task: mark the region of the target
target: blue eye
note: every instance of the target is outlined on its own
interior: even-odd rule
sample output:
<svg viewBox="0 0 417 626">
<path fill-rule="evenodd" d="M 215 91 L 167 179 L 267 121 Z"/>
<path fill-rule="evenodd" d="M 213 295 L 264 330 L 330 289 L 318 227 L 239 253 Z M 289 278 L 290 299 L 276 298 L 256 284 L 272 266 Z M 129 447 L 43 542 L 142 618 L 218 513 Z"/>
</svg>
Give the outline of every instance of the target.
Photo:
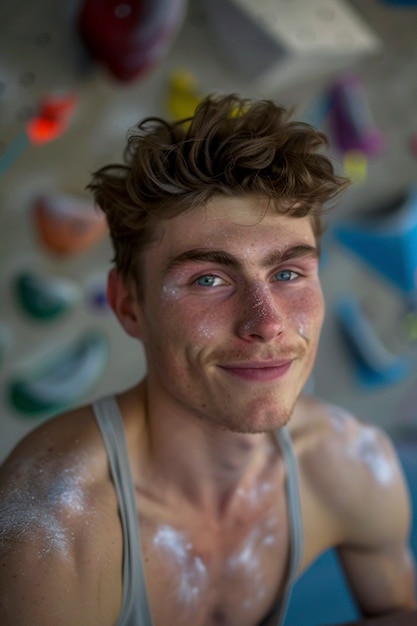
<svg viewBox="0 0 417 626">
<path fill-rule="evenodd" d="M 200 277 L 196 280 L 196 281 L 199 286 L 208 287 L 216 286 L 216 281 L 222 280 L 217 277 L 218 276 L 212 275 L 204 275 Z"/>
<path fill-rule="evenodd" d="M 299 276 L 299 274 L 293 271 L 289 270 L 283 270 L 278 272 L 274 275 L 277 281 L 288 282 L 293 280 Z"/>
</svg>

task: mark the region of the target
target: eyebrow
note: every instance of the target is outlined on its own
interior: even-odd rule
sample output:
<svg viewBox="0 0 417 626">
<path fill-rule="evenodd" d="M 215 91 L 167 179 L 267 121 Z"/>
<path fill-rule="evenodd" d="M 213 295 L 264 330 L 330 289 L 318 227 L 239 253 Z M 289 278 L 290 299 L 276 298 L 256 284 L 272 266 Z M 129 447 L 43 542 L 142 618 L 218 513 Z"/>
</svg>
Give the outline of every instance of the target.
<svg viewBox="0 0 417 626">
<path fill-rule="evenodd" d="M 223 250 L 210 250 L 197 248 L 188 250 L 168 260 L 166 268 L 166 273 L 187 263 L 198 262 L 214 263 L 238 269 L 242 269 L 243 266 L 240 260 L 236 257 Z M 316 246 L 301 244 L 289 247 L 283 250 L 277 250 L 266 256 L 262 262 L 262 266 L 267 268 L 277 264 L 297 258 L 304 257 L 311 257 L 315 259 L 319 259 L 319 250 Z"/>
<path fill-rule="evenodd" d="M 314 259 L 318 259 L 320 255 L 319 247 L 305 244 L 298 245 L 292 246 L 281 251 L 280 250 L 272 252 L 271 254 L 267 256 L 263 263 L 264 267 L 268 267 L 278 263 L 302 257 L 310 257 Z"/>
</svg>

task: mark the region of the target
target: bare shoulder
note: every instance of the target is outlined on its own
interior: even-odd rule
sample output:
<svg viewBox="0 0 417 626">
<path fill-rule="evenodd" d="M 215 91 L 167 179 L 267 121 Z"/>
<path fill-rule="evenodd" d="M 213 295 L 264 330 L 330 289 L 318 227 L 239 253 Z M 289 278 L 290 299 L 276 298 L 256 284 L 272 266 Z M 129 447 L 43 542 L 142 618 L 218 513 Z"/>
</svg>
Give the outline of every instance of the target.
<svg viewBox="0 0 417 626">
<path fill-rule="evenodd" d="M 28 508 L 34 511 L 36 506 L 46 506 L 49 511 L 66 510 L 66 514 L 86 512 L 90 509 L 84 500 L 94 496 L 94 487 L 104 474 L 106 458 L 90 407 L 85 407 L 63 414 L 44 422 L 20 441 L 5 461 L 0 467 L 0 488 L 2 508 L 2 523 L 3 535 L 8 527 L 5 503 L 14 504 L 13 510 L 17 513 Z M 14 528 L 18 519 L 9 520 Z"/>
<path fill-rule="evenodd" d="M 90 407 L 84 407 L 48 420 L 25 437 L 15 448 L 0 468 L 0 587 L 5 590 L 8 601 L 6 606 L 0 606 L 1 624 L 58 623 L 67 624 L 58 617 L 68 602 L 75 620 L 73 603 L 79 607 L 80 614 L 75 623 L 84 624 L 108 623 L 96 618 L 87 602 L 89 593 L 101 598 L 98 586 L 114 584 L 110 576 L 102 576 L 103 558 L 106 554 L 107 565 L 114 561 L 115 571 L 120 571 L 120 559 L 118 552 L 117 502 L 108 474 L 106 454 Z M 114 533 L 113 542 L 107 540 L 108 528 Z M 111 610 L 111 601 L 105 610 Z"/>
<path fill-rule="evenodd" d="M 346 540 L 369 545 L 370 536 L 375 543 L 390 541 L 390 537 L 406 536 L 409 530 L 410 508 L 407 488 L 402 469 L 393 444 L 388 435 L 377 426 L 365 423 L 344 409 L 316 398 L 307 396 L 300 399 L 295 411 L 291 431 L 299 461 L 301 477 L 306 487 L 334 517 L 342 532 L 347 533 Z"/>
</svg>

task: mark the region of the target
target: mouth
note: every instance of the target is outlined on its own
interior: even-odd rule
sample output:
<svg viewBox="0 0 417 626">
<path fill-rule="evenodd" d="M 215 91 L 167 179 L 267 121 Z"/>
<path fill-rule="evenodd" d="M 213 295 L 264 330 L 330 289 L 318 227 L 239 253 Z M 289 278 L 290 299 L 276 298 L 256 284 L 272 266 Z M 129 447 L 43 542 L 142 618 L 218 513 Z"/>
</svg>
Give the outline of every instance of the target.
<svg viewBox="0 0 417 626">
<path fill-rule="evenodd" d="M 247 381 L 260 382 L 272 382 L 280 379 L 287 373 L 295 359 L 287 359 L 285 360 L 261 361 L 251 361 L 235 364 L 220 365 L 219 367 L 227 373 Z"/>
</svg>

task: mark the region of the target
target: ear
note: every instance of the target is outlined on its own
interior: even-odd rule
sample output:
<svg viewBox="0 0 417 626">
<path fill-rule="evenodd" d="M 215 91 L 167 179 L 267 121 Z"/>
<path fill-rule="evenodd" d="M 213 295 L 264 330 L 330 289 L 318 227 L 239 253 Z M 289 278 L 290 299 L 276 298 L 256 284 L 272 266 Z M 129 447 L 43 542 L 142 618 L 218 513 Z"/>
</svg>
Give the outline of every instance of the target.
<svg viewBox="0 0 417 626">
<path fill-rule="evenodd" d="M 107 286 L 107 300 L 125 331 L 131 336 L 140 339 L 142 335 L 142 317 L 140 305 L 132 287 L 127 286 L 123 279 L 116 269 L 111 269 L 108 275 Z"/>
</svg>

